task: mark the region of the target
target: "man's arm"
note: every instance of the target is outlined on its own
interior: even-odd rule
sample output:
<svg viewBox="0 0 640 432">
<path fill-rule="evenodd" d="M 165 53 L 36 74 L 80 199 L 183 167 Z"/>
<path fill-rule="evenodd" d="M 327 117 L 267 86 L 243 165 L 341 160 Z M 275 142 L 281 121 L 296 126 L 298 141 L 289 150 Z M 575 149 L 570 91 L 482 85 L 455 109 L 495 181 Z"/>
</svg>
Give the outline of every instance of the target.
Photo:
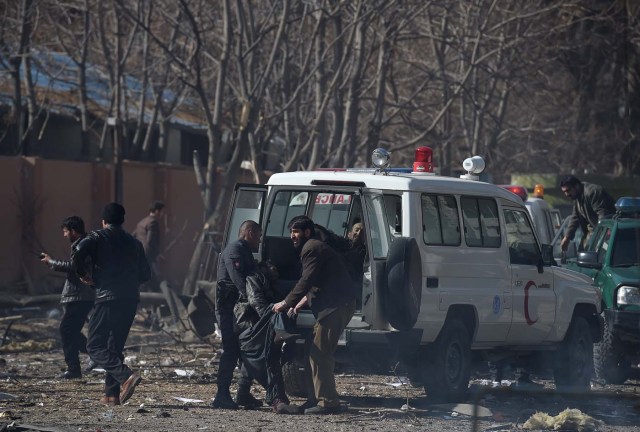
<svg viewBox="0 0 640 432">
<path fill-rule="evenodd" d="M 237 243 L 233 243 L 229 246 L 233 248 L 228 253 L 224 253 L 220 256 L 224 258 L 224 264 L 233 283 L 238 290 L 240 294 L 246 298 L 246 277 L 250 270 L 247 263 L 248 260 L 254 260 L 252 255 L 249 251 L 249 255 L 243 254 L 243 246 Z"/>
<path fill-rule="evenodd" d="M 574 237 L 576 231 L 579 226 L 579 217 L 577 209 L 577 205 L 578 204 L 574 203 L 573 210 L 568 223 L 566 231 L 564 237 L 571 241 Z"/>
<path fill-rule="evenodd" d="M 72 271 L 72 265 L 70 260 L 55 260 L 51 258 L 48 254 L 45 254 L 41 261 L 48 265 L 50 269 L 55 271 L 68 273 Z"/>
<path fill-rule="evenodd" d="M 70 270 L 75 272 L 78 276 L 83 277 L 88 273 L 85 265 L 87 257 L 91 257 L 92 261 L 94 259 L 95 249 L 97 244 L 95 239 L 89 236 L 87 236 L 79 242 L 76 248 L 72 253 L 70 261 Z"/>
</svg>

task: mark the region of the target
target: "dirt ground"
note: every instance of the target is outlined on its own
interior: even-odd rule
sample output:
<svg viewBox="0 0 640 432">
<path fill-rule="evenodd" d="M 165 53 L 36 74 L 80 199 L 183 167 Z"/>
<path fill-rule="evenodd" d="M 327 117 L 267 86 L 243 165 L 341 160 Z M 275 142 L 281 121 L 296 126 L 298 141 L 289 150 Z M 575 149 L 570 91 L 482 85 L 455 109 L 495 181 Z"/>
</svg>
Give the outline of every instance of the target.
<svg viewBox="0 0 640 432">
<path fill-rule="evenodd" d="M 593 391 L 587 395 L 560 395 L 554 392 L 552 382 L 541 380 L 546 388 L 538 393 L 521 393 L 505 387 L 494 390 L 486 377 L 473 377 L 469 399 L 460 405 L 428 405 L 423 390 L 403 383 L 403 377 L 349 373 L 348 369 L 337 376 L 338 391 L 349 408 L 346 413 L 324 416 L 286 416 L 274 414 L 266 407 L 251 411 L 212 410 L 208 405 L 214 393 L 219 343 L 215 338 L 209 341 L 182 342 L 167 330 L 149 330 L 149 323 L 140 312 L 127 343 L 127 364 L 142 373 L 143 381 L 129 402 L 122 406 L 108 407 L 99 404 L 102 388 L 102 374 L 96 371 L 80 380 L 65 381 L 54 378 L 64 369 L 57 328 L 60 319 L 54 311 L 47 318 L 44 310 L 14 323 L 7 333 L 7 322 L 0 322 L 0 334 L 6 334 L 5 344 L 0 349 L 0 430 L 97 431 L 160 431 L 237 430 L 258 432 L 292 430 L 317 431 L 485 431 L 489 432 L 521 430 L 524 422 L 538 410 L 554 416 L 567 408 L 578 409 L 602 422 L 597 431 L 640 431 L 640 380 L 633 380 L 622 386 L 593 385 Z M 479 420 L 475 422 L 470 414 L 475 400 L 479 406 Z M 264 391 L 255 384 L 252 391 L 257 398 L 264 398 Z M 294 405 L 304 400 L 293 398 Z"/>
</svg>

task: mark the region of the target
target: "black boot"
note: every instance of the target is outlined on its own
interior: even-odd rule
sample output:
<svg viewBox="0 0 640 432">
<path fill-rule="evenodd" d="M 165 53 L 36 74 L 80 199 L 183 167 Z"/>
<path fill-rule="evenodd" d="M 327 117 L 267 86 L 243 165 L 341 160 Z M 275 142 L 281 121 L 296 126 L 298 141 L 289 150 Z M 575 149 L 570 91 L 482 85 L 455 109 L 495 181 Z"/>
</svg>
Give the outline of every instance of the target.
<svg viewBox="0 0 640 432">
<path fill-rule="evenodd" d="M 233 400 L 229 392 L 227 391 L 218 391 L 212 403 L 211 404 L 212 408 L 221 409 L 237 410 L 238 406 Z"/>
<path fill-rule="evenodd" d="M 57 376 L 59 377 L 56 378 L 63 379 L 77 379 L 82 378 L 82 374 L 79 368 L 77 369 L 69 369 L 63 373 Z"/>
<path fill-rule="evenodd" d="M 252 395 L 250 391 L 250 385 L 239 385 L 236 397 L 236 401 L 237 405 L 243 406 L 247 409 L 253 409 L 261 407 L 263 403 Z"/>
</svg>

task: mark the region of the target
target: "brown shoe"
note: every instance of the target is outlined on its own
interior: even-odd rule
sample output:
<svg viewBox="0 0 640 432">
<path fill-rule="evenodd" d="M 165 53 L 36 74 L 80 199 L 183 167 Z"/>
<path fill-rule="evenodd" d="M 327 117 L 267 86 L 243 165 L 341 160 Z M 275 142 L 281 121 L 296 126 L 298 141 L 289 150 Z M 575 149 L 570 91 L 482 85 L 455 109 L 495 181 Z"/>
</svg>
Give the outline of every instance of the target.
<svg viewBox="0 0 640 432">
<path fill-rule="evenodd" d="M 119 405 L 121 404 L 120 399 L 118 396 L 104 396 L 100 399 L 100 403 L 106 405 L 114 406 Z"/>
<path fill-rule="evenodd" d="M 121 386 L 120 397 L 121 404 L 122 403 L 126 402 L 133 394 L 136 386 L 139 385 L 142 380 L 139 374 L 134 372 Z"/>
</svg>

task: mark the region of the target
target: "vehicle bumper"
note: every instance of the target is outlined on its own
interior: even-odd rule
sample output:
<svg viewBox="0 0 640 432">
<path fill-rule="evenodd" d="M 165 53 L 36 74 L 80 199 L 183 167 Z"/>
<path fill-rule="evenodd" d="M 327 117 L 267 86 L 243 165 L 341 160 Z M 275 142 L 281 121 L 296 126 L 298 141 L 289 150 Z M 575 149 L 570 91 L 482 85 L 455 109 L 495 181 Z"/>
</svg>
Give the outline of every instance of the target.
<svg viewBox="0 0 640 432">
<path fill-rule="evenodd" d="M 605 318 L 608 324 L 621 339 L 638 343 L 640 343 L 640 311 L 625 311 L 606 309 L 605 311 Z"/>
</svg>

